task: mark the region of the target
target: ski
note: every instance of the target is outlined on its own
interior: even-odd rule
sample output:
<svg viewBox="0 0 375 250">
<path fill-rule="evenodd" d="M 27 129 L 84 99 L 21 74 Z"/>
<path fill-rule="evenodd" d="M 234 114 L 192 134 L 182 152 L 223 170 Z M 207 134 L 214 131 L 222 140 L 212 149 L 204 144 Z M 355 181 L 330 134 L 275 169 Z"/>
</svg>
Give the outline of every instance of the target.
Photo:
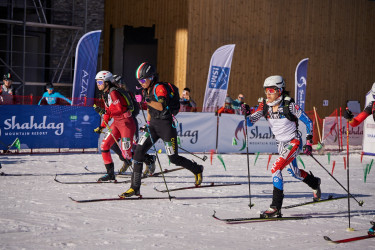
<svg viewBox="0 0 375 250">
<path fill-rule="evenodd" d="M 318 201 L 314 201 L 306 202 L 290 205 L 283 207 L 282 208 L 282 209 L 286 209 L 302 206 L 307 205 L 320 203 L 330 201 L 342 199 L 347 198 L 347 196 L 335 197 L 334 198 L 331 194 L 327 199 L 322 199 Z"/>
<path fill-rule="evenodd" d="M 57 175 L 56 173 L 54 180 L 55 181 L 61 184 L 115 184 L 126 183 L 130 183 L 130 180 L 122 181 L 117 181 L 117 180 L 109 182 L 105 182 L 91 181 L 61 181 L 57 179 Z"/>
<path fill-rule="evenodd" d="M 92 174 L 104 174 L 104 171 L 100 172 L 95 172 L 89 169 L 88 170 L 88 166 L 85 166 L 84 169 L 88 172 Z"/>
<path fill-rule="evenodd" d="M 213 181 L 212 183 L 204 185 L 196 186 L 190 186 L 177 188 L 171 189 L 169 189 L 169 193 L 170 192 L 182 190 L 195 189 L 199 188 L 216 187 L 226 186 L 241 185 L 240 183 L 222 184 L 215 184 Z M 158 191 L 163 193 L 168 192 L 168 190 L 160 190 L 155 187 L 154 186 L 154 190 Z"/>
<path fill-rule="evenodd" d="M 61 181 L 57 179 L 57 173 L 54 180 L 59 183 L 64 184 L 100 184 L 109 183 L 116 184 L 125 183 L 129 183 L 132 181 L 130 180 L 122 181 L 118 181 L 106 182 L 88 181 Z M 176 171 L 178 170 L 185 169 L 183 167 L 172 169 L 171 170 L 167 169 L 166 169 L 162 172 L 158 172 L 153 174 L 154 175 L 146 176 L 142 176 L 142 180 L 143 179 L 150 177 L 155 177 L 159 176 L 163 173 L 163 174 Z M 128 177 L 130 176 L 122 175 L 118 175 L 115 177 Z"/>
<path fill-rule="evenodd" d="M 180 167 L 179 168 L 169 169 L 165 169 L 161 172 L 157 172 L 152 174 L 153 175 L 142 175 L 142 179 L 152 177 L 157 177 L 163 174 L 164 174 L 180 170 L 184 169 L 186 168 Z M 117 177 L 122 177 L 120 178 L 129 177 L 127 176 L 121 175 L 117 175 Z"/>
<path fill-rule="evenodd" d="M 104 171 L 100 172 L 94 172 L 94 171 L 89 169 L 88 166 L 85 166 L 84 169 L 90 173 L 93 174 L 104 174 Z M 116 174 L 116 176 L 131 176 L 131 172 L 126 172 L 128 173 L 120 174 Z"/>
<path fill-rule="evenodd" d="M 113 201 L 117 201 L 142 200 L 152 200 L 169 199 L 169 198 L 170 197 L 151 197 L 135 196 L 137 197 L 120 198 L 122 197 L 107 198 L 91 199 L 81 200 L 77 200 L 71 197 L 69 197 L 71 200 L 77 203 L 87 203 L 96 202 Z M 172 199 L 176 198 L 172 196 L 170 198 Z"/>
<path fill-rule="evenodd" d="M 306 219 L 311 217 L 306 216 L 302 216 L 282 217 L 277 217 L 265 218 L 255 217 L 243 218 L 239 218 L 223 219 L 216 216 L 216 211 L 213 212 L 215 213 L 211 216 L 214 218 L 220 221 L 222 221 L 226 223 L 227 224 L 231 224 L 250 223 L 263 222 L 276 221 L 295 220 L 301 220 Z"/>
<path fill-rule="evenodd" d="M 375 237 L 375 235 L 365 235 L 356 237 L 350 238 L 348 238 L 340 240 L 336 240 L 336 241 L 333 240 L 327 236 L 324 236 L 324 239 L 329 242 L 332 243 L 337 244 L 350 242 L 366 239 Z"/>
</svg>

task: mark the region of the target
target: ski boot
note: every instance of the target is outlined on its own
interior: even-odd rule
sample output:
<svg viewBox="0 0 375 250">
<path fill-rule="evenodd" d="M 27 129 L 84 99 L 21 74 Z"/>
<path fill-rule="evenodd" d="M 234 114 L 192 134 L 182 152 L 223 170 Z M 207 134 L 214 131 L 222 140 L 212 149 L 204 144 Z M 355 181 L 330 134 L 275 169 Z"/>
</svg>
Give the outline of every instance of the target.
<svg viewBox="0 0 375 250">
<path fill-rule="evenodd" d="M 279 189 L 274 186 L 273 193 L 272 202 L 270 206 L 267 210 L 260 214 L 260 218 L 267 218 L 276 217 L 280 217 L 282 216 L 281 211 L 282 204 L 284 196 L 283 191 L 284 190 Z"/>
<path fill-rule="evenodd" d="M 131 160 L 127 159 L 126 158 L 123 162 L 123 166 L 121 168 L 118 173 L 120 175 L 124 175 L 127 170 L 132 164 Z"/>
<path fill-rule="evenodd" d="M 114 172 L 114 163 L 109 163 L 111 164 L 105 164 L 105 166 L 107 170 L 107 174 L 104 175 L 97 180 L 98 182 L 107 181 L 116 181 L 116 180 Z"/>
<path fill-rule="evenodd" d="M 203 180 L 203 173 L 204 167 L 202 165 L 198 165 L 198 164 L 194 162 L 195 165 L 200 168 L 200 172 L 196 173 L 194 173 L 195 179 L 195 184 L 196 186 L 200 186 Z"/>
<path fill-rule="evenodd" d="M 307 185 L 313 189 L 313 201 L 319 201 L 321 197 L 321 188 L 320 190 L 321 179 L 317 177 L 315 177 L 310 171 L 310 175 L 309 173 L 304 179 L 303 182 L 307 184 Z"/>
<path fill-rule="evenodd" d="M 321 180 L 320 178 L 316 178 L 318 179 L 318 184 L 316 189 L 313 189 L 313 200 L 315 201 L 319 201 L 321 197 L 321 190 L 320 188 Z"/>
<path fill-rule="evenodd" d="M 373 221 L 370 223 L 374 226 L 368 230 L 368 235 L 375 236 L 375 222 Z"/>
<path fill-rule="evenodd" d="M 276 217 L 278 218 L 282 216 L 281 213 L 281 211 L 274 206 L 270 206 L 270 208 L 269 208 L 260 215 L 260 218 L 267 218 Z"/>
<path fill-rule="evenodd" d="M 131 178 L 131 185 L 129 189 L 120 195 L 119 196 L 120 198 L 124 198 L 133 196 L 135 195 L 140 196 L 140 189 L 141 183 L 142 171 L 143 163 L 141 162 L 134 161 L 133 170 Z"/>
<path fill-rule="evenodd" d="M 154 155 L 146 155 L 146 158 L 144 162 L 145 162 L 146 166 L 144 173 L 143 171 L 143 176 L 149 176 L 153 175 L 153 174 L 155 171 L 155 164 L 156 156 Z"/>
<path fill-rule="evenodd" d="M 125 198 L 130 197 L 136 195 L 136 196 L 140 196 L 140 192 L 139 188 L 138 190 L 132 189 L 134 188 L 129 188 L 128 190 L 120 195 L 118 196 L 121 198 Z"/>
</svg>

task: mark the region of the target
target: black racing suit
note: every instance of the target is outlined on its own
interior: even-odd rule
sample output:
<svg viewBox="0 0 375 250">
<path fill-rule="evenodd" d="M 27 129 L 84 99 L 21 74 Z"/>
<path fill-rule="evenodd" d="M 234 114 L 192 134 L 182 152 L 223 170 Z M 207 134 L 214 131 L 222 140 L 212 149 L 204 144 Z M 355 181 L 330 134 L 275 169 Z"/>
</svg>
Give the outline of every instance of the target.
<svg viewBox="0 0 375 250">
<path fill-rule="evenodd" d="M 155 92 L 158 98 L 158 101 L 154 94 L 155 83 L 150 88 L 149 93 L 146 93 L 149 90 L 144 90 L 144 95 L 147 95 L 151 101 L 160 102 L 163 104 L 163 110 L 159 111 L 148 105 L 148 111 L 151 117 L 151 119 L 148 128 L 140 139 L 136 148 L 133 158 L 134 162 L 132 183 L 131 187 L 135 190 L 139 190 L 141 182 L 141 176 L 143 164 L 142 163 L 145 159 L 146 152 L 155 144 L 158 139 L 162 139 L 164 142 L 167 154 L 169 158 L 170 162 L 178 166 L 181 166 L 189 170 L 195 174 L 201 173 L 203 171 L 203 167 L 194 162 L 179 155 L 178 154 L 177 135 L 177 131 L 174 125 L 173 118 L 170 111 L 167 107 L 166 103 L 168 102 L 168 96 L 166 88 L 162 85 L 158 85 Z"/>
</svg>

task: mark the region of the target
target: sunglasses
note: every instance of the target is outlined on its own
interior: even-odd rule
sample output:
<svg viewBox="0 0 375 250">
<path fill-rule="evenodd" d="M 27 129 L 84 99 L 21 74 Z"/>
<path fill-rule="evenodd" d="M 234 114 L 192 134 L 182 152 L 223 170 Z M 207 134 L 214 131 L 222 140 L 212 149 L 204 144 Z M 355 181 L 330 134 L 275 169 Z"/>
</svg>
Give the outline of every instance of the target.
<svg viewBox="0 0 375 250">
<path fill-rule="evenodd" d="M 276 94 L 278 90 L 273 88 L 266 88 L 265 90 L 265 94 Z"/>
<path fill-rule="evenodd" d="M 244 99 L 244 97 L 242 96 L 238 96 L 239 99 Z"/>
<path fill-rule="evenodd" d="M 153 80 L 153 77 L 149 77 L 151 78 L 138 79 L 138 82 L 141 84 L 143 84 L 148 80 L 146 79 Z"/>
<path fill-rule="evenodd" d="M 142 79 L 138 79 L 138 81 L 140 84 L 144 84 L 147 80 L 146 78 Z"/>
<path fill-rule="evenodd" d="M 104 83 L 104 81 L 102 80 L 96 80 L 96 83 L 99 85 L 103 85 Z"/>
</svg>

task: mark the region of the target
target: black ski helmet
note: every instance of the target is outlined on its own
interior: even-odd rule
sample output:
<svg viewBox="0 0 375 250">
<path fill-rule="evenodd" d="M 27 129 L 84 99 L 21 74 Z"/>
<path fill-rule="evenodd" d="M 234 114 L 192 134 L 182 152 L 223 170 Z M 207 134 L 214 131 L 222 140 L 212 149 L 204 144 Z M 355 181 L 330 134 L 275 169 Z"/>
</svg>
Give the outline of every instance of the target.
<svg viewBox="0 0 375 250">
<path fill-rule="evenodd" d="M 155 76 L 157 74 L 156 71 L 155 67 L 151 64 L 147 62 L 142 62 L 144 63 L 140 64 L 136 71 L 136 80 L 143 79 Z"/>
</svg>

